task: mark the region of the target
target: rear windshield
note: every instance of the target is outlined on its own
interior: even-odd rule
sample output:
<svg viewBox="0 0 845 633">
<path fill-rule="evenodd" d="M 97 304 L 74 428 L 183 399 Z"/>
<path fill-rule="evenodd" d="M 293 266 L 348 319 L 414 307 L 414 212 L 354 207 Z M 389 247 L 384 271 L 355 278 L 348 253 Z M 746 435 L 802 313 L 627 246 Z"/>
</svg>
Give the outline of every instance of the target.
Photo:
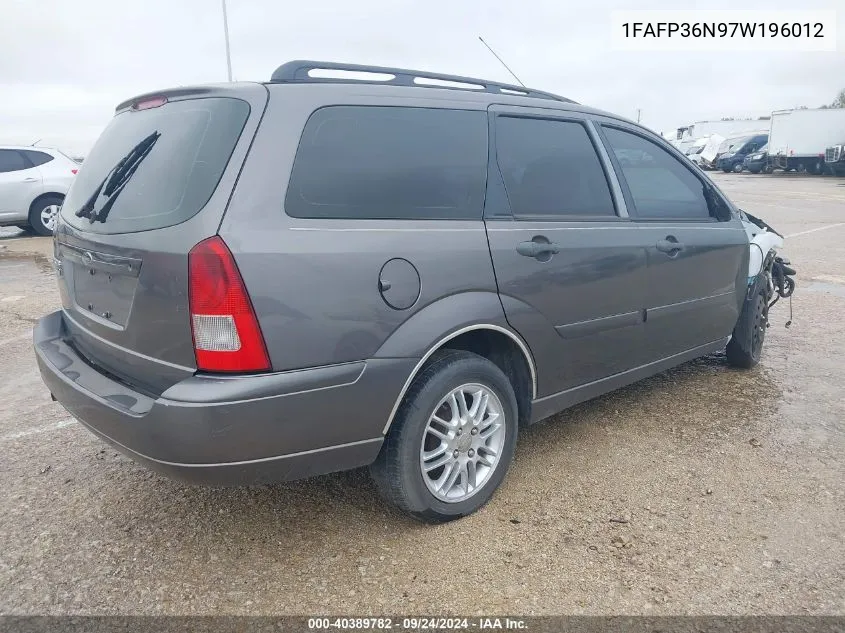
<svg viewBox="0 0 845 633">
<path fill-rule="evenodd" d="M 62 206 L 62 219 L 77 228 L 98 233 L 118 233 L 151 230 L 181 223 L 199 212 L 214 192 L 248 118 L 250 109 L 246 101 L 230 98 L 204 98 L 176 101 L 146 110 L 122 112 L 114 117 L 86 157 Z"/>
</svg>

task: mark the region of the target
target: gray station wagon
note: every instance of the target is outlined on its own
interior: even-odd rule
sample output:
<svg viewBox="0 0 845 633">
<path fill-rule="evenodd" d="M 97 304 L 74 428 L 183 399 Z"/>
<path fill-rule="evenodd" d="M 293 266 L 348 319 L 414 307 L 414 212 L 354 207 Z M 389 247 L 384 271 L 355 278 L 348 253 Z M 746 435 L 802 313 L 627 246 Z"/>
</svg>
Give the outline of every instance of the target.
<svg viewBox="0 0 845 633">
<path fill-rule="evenodd" d="M 493 495 L 512 461 L 518 429 L 573 405 L 700 356 L 726 349 L 729 362 L 748 367 L 759 360 L 777 263 L 769 252 L 761 274 L 749 274 L 751 223 L 703 173 L 657 135 L 634 123 L 545 92 L 482 80 L 389 68 L 298 61 L 281 65 L 268 83 L 237 83 L 165 90 L 124 101 L 81 167 L 57 220 L 53 250 L 63 308 L 39 320 L 33 341 L 41 374 L 53 397 L 95 434 L 140 462 L 179 479 L 213 485 L 248 485 L 282 481 L 368 465 L 384 498 L 421 520 L 442 521 L 473 513 Z"/>
</svg>

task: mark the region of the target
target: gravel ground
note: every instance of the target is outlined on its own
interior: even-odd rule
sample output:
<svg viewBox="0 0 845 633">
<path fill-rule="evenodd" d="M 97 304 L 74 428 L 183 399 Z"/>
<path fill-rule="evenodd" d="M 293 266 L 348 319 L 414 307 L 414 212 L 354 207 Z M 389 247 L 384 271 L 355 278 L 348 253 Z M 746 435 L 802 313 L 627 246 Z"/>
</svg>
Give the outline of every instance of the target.
<svg viewBox="0 0 845 633">
<path fill-rule="evenodd" d="M 419 525 L 384 507 L 363 470 L 271 487 L 225 490 L 185 486 L 147 471 L 103 444 L 53 403 L 39 378 L 29 340 L 33 321 L 59 304 L 48 261 L 51 242 L 3 229 L 0 239 L 0 446 L 0 614 L 315 614 L 319 613 L 724 614 L 845 614 L 844 456 L 845 308 L 845 179 L 785 176 L 715 175 L 732 198 L 788 236 L 787 253 L 799 270 L 793 326 L 787 331 L 788 303 L 776 306 L 762 365 L 751 372 L 731 370 L 719 355 L 702 359 L 580 406 L 523 432 L 509 476 L 491 503 L 471 518 L 435 527 Z"/>
</svg>

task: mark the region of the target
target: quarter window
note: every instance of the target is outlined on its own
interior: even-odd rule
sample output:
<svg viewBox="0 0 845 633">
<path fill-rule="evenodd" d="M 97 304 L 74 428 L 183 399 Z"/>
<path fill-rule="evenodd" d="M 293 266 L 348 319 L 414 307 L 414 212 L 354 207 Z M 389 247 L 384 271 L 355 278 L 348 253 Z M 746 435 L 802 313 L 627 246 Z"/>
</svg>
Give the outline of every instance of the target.
<svg viewBox="0 0 845 633">
<path fill-rule="evenodd" d="M 588 217 L 607 217 L 616 215 L 607 179 L 593 144 L 584 126 L 578 122 L 504 116 L 496 118 L 497 161 L 503 178 L 513 214 L 517 217 L 540 217 L 552 219 L 574 219 Z"/>
<path fill-rule="evenodd" d="M 23 152 L 30 161 L 32 162 L 33 166 L 37 166 L 48 163 L 54 159 L 53 156 L 43 152 L 32 150 L 23 150 Z"/>
<path fill-rule="evenodd" d="M 294 163 L 285 202 L 287 215 L 302 218 L 403 219 L 481 219 L 486 179 L 487 147 L 487 112 L 423 108 L 367 106 L 330 106 L 316 111 L 306 123 Z"/>
</svg>

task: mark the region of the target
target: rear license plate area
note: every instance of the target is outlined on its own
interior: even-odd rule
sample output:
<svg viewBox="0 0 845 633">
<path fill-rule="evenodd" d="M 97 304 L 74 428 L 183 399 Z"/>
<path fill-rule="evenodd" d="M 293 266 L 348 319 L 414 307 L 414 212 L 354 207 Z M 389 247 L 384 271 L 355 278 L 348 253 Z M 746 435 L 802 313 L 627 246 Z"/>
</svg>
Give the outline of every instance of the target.
<svg viewBox="0 0 845 633">
<path fill-rule="evenodd" d="M 124 328 L 130 315 L 137 285 L 140 268 L 140 259 L 110 255 L 77 249 L 63 245 L 60 250 L 62 269 L 68 293 L 79 310 L 110 325 Z"/>
</svg>

